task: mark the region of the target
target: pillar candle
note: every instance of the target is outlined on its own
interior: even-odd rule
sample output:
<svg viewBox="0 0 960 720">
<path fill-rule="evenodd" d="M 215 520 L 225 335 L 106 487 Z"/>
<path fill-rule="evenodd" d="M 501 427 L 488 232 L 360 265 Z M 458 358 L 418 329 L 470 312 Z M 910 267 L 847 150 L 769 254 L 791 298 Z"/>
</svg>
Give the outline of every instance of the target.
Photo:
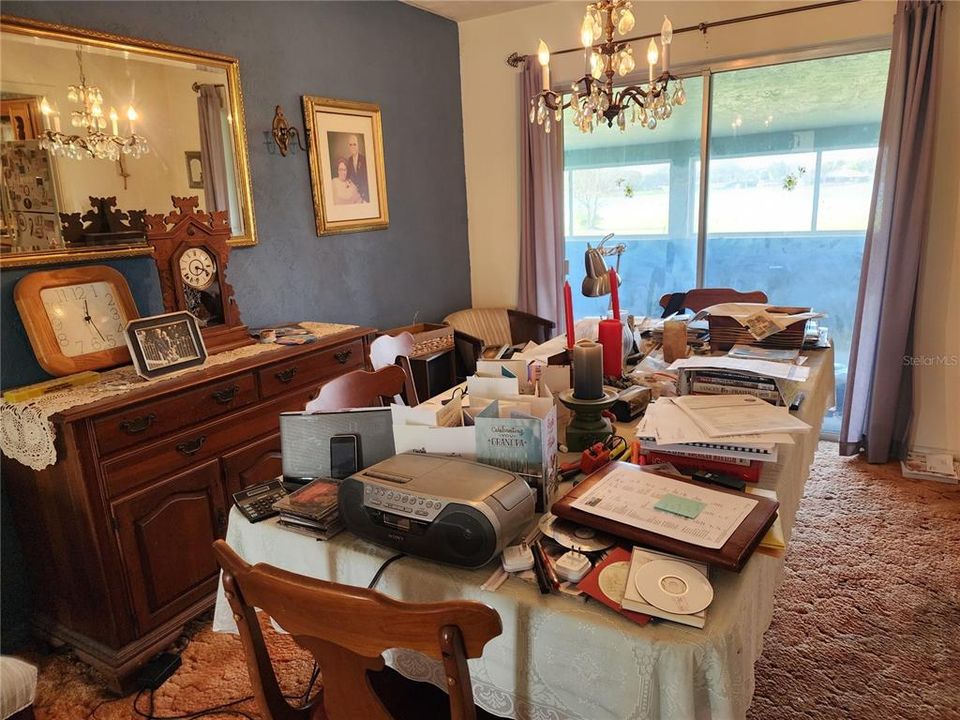
<svg viewBox="0 0 960 720">
<path fill-rule="evenodd" d="M 623 358 L 623 338 L 621 320 L 617 319 L 605 319 L 600 322 L 598 330 L 599 341 L 603 348 L 603 374 L 607 376 L 618 377 L 622 376 Z"/>
<path fill-rule="evenodd" d="M 582 340 L 573 347 L 574 397 L 578 399 L 587 400 L 600 399 L 603 395 L 603 348 L 598 344 L 588 340 Z"/>
<path fill-rule="evenodd" d="M 568 281 L 564 281 L 564 305 L 566 329 L 566 342 L 568 348 L 573 348 L 575 341 L 575 333 L 571 286 Z"/>
</svg>

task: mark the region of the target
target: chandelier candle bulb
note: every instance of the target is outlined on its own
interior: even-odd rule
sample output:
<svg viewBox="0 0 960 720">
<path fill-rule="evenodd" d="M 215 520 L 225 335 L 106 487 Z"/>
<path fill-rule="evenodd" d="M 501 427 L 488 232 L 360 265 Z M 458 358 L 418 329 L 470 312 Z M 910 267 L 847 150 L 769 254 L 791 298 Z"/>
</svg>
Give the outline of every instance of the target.
<svg viewBox="0 0 960 720">
<path fill-rule="evenodd" d="M 673 32 L 672 24 L 668 17 L 665 14 L 661 30 L 661 41 L 663 57 L 663 72 L 668 72 L 668 55 L 669 47 L 672 42 Z"/>
<path fill-rule="evenodd" d="M 542 67 L 542 76 L 543 90 L 547 92 L 550 88 L 549 73 L 549 60 L 550 58 L 549 49 L 546 43 L 541 38 L 538 48 L 538 59 Z"/>
<path fill-rule="evenodd" d="M 112 134 L 116 136 L 120 133 L 118 133 L 118 114 L 115 108 L 111 107 L 109 115 L 111 122 Z"/>
<path fill-rule="evenodd" d="M 573 346 L 574 397 L 583 400 L 596 400 L 603 397 L 603 348 L 599 344 L 589 340 L 581 340 Z"/>
<path fill-rule="evenodd" d="M 137 113 L 132 105 L 130 105 L 127 111 L 127 115 L 129 122 L 129 126 L 131 135 L 135 135 L 135 128 L 134 124 L 138 117 Z"/>
<path fill-rule="evenodd" d="M 649 82 L 652 84 L 654 80 L 654 70 L 659 58 L 658 48 L 654 39 L 651 39 L 647 51 L 647 58 L 649 66 Z"/>
</svg>

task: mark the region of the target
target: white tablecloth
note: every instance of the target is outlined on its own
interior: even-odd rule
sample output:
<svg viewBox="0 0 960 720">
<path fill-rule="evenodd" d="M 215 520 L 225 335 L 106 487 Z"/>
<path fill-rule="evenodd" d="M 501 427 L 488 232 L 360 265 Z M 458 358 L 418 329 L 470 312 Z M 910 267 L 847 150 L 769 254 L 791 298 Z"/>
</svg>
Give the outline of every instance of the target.
<svg viewBox="0 0 960 720">
<path fill-rule="evenodd" d="M 494 594 L 479 589 L 496 565 L 475 571 L 453 568 L 407 556 L 387 568 L 376 589 L 406 601 L 421 602 L 461 598 L 480 601 L 499 611 L 504 632 L 488 644 L 481 658 L 469 661 L 476 703 L 494 714 L 525 720 L 603 720 L 725 718 L 743 718 L 754 691 L 753 664 L 762 651 L 763 634 L 772 619 L 773 595 L 783 575 L 783 560 L 755 553 L 740 574 L 713 569 L 710 577 L 716 593 L 703 630 L 667 623 L 639 627 L 594 601 L 584 603 L 561 595 L 541 595 L 535 586 L 512 577 Z M 279 528 L 273 519 L 250 525 L 235 508 L 231 514 L 226 541 L 250 563 L 266 562 L 301 574 L 364 587 L 392 552 L 343 532 L 330 542 L 320 542 Z M 815 450 L 823 412 L 833 403 L 833 356 L 828 350 L 811 356 L 812 370 L 799 416 L 815 428 L 791 447 L 781 448 L 779 462 L 765 468 L 760 485 L 778 490 L 784 529 L 788 539 Z M 404 676 L 444 686 L 440 665 L 410 651 L 393 651 L 386 660 Z M 221 587 L 218 593 L 213 628 L 218 631 L 237 632 Z"/>
</svg>

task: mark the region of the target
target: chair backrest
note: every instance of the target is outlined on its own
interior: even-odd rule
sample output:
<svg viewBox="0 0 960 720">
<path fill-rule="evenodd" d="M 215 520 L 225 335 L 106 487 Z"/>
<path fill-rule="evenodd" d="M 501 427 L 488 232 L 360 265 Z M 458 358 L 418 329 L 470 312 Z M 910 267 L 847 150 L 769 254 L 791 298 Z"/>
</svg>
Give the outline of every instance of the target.
<svg viewBox="0 0 960 720">
<path fill-rule="evenodd" d="M 305 720 L 316 716 L 314 707 L 294 709 L 284 699 L 271 664 L 254 608 L 260 608 L 315 657 L 322 674 L 322 703 L 328 720 L 391 720 L 391 716 L 371 688 L 365 672 L 384 669 L 383 652 L 391 648 L 412 649 L 443 662 L 452 720 L 475 720 L 475 709 L 466 659 L 480 657 L 487 642 L 503 632 L 498 612 L 478 602 L 458 601 L 418 604 L 400 602 L 374 591 L 317 580 L 263 564 L 249 565 L 222 540 L 214 542 L 214 551 L 223 570 L 223 586 L 237 623 L 255 696 L 265 720 Z"/>
<path fill-rule="evenodd" d="M 353 371 L 332 380 L 322 386 L 317 397 L 307 403 L 305 410 L 309 412 L 340 410 L 353 408 L 382 406 L 389 403 L 393 397 L 403 392 L 407 375 L 400 366 L 390 365 L 374 372 L 359 370 Z"/>
<path fill-rule="evenodd" d="M 696 312 L 716 304 L 731 302 L 764 303 L 768 301 L 767 295 L 760 290 L 743 292 L 730 288 L 696 288 L 683 293 L 670 293 L 663 295 L 660 299 L 660 306 L 666 311 L 675 312 L 684 309 L 690 309 Z M 672 308 L 670 300 L 674 300 Z M 675 300 L 675 296 L 682 296 Z"/>
<path fill-rule="evenodd" d="M 374 371 L 390 365 L 396 364 L 397 357 L 409 357 L 415 343 L 413 335 L 407 331 L 396 336 L 382 335 L 374 340 L 370 346 L 370 362 Z"/>
<path fill-rule="evenodd" d="M 512 339 L 510 321 L 507 309 L 503 308 L 472 308 L 455 312 L 445 317 L 443 321 L 458 330 L 481 340 L 485 346 L 512 344 Z"/>
</svg>

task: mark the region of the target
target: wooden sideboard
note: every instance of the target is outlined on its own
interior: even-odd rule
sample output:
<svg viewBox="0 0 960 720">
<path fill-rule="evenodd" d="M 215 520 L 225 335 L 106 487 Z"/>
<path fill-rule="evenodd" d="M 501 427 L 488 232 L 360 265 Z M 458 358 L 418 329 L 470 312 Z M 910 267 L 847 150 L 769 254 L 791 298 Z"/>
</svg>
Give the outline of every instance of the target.
<svg viewBox="0 0 960 720">
<path fill-rule="evenodd" d="M 304 346 L 287 347 L 191 373 L 124 394 L 66 410 L 54 416 L 58 463 L 38 472 L 3 457 L 4 482 L 32 577 L 37 632 L 53 642 L 72 645 L 80 658 L 97 668 L 115 692 L 129 691 L 140 666 L 175 639 L 185 623 L 212 606 L 219 572 L 210 545 L 224 535 L 232 492 L 279 475 L 279 413 L 302 409 L 324 382 L 349 371 L 369 366 L 370 328 L 356 328 Z"/>
</svg>

